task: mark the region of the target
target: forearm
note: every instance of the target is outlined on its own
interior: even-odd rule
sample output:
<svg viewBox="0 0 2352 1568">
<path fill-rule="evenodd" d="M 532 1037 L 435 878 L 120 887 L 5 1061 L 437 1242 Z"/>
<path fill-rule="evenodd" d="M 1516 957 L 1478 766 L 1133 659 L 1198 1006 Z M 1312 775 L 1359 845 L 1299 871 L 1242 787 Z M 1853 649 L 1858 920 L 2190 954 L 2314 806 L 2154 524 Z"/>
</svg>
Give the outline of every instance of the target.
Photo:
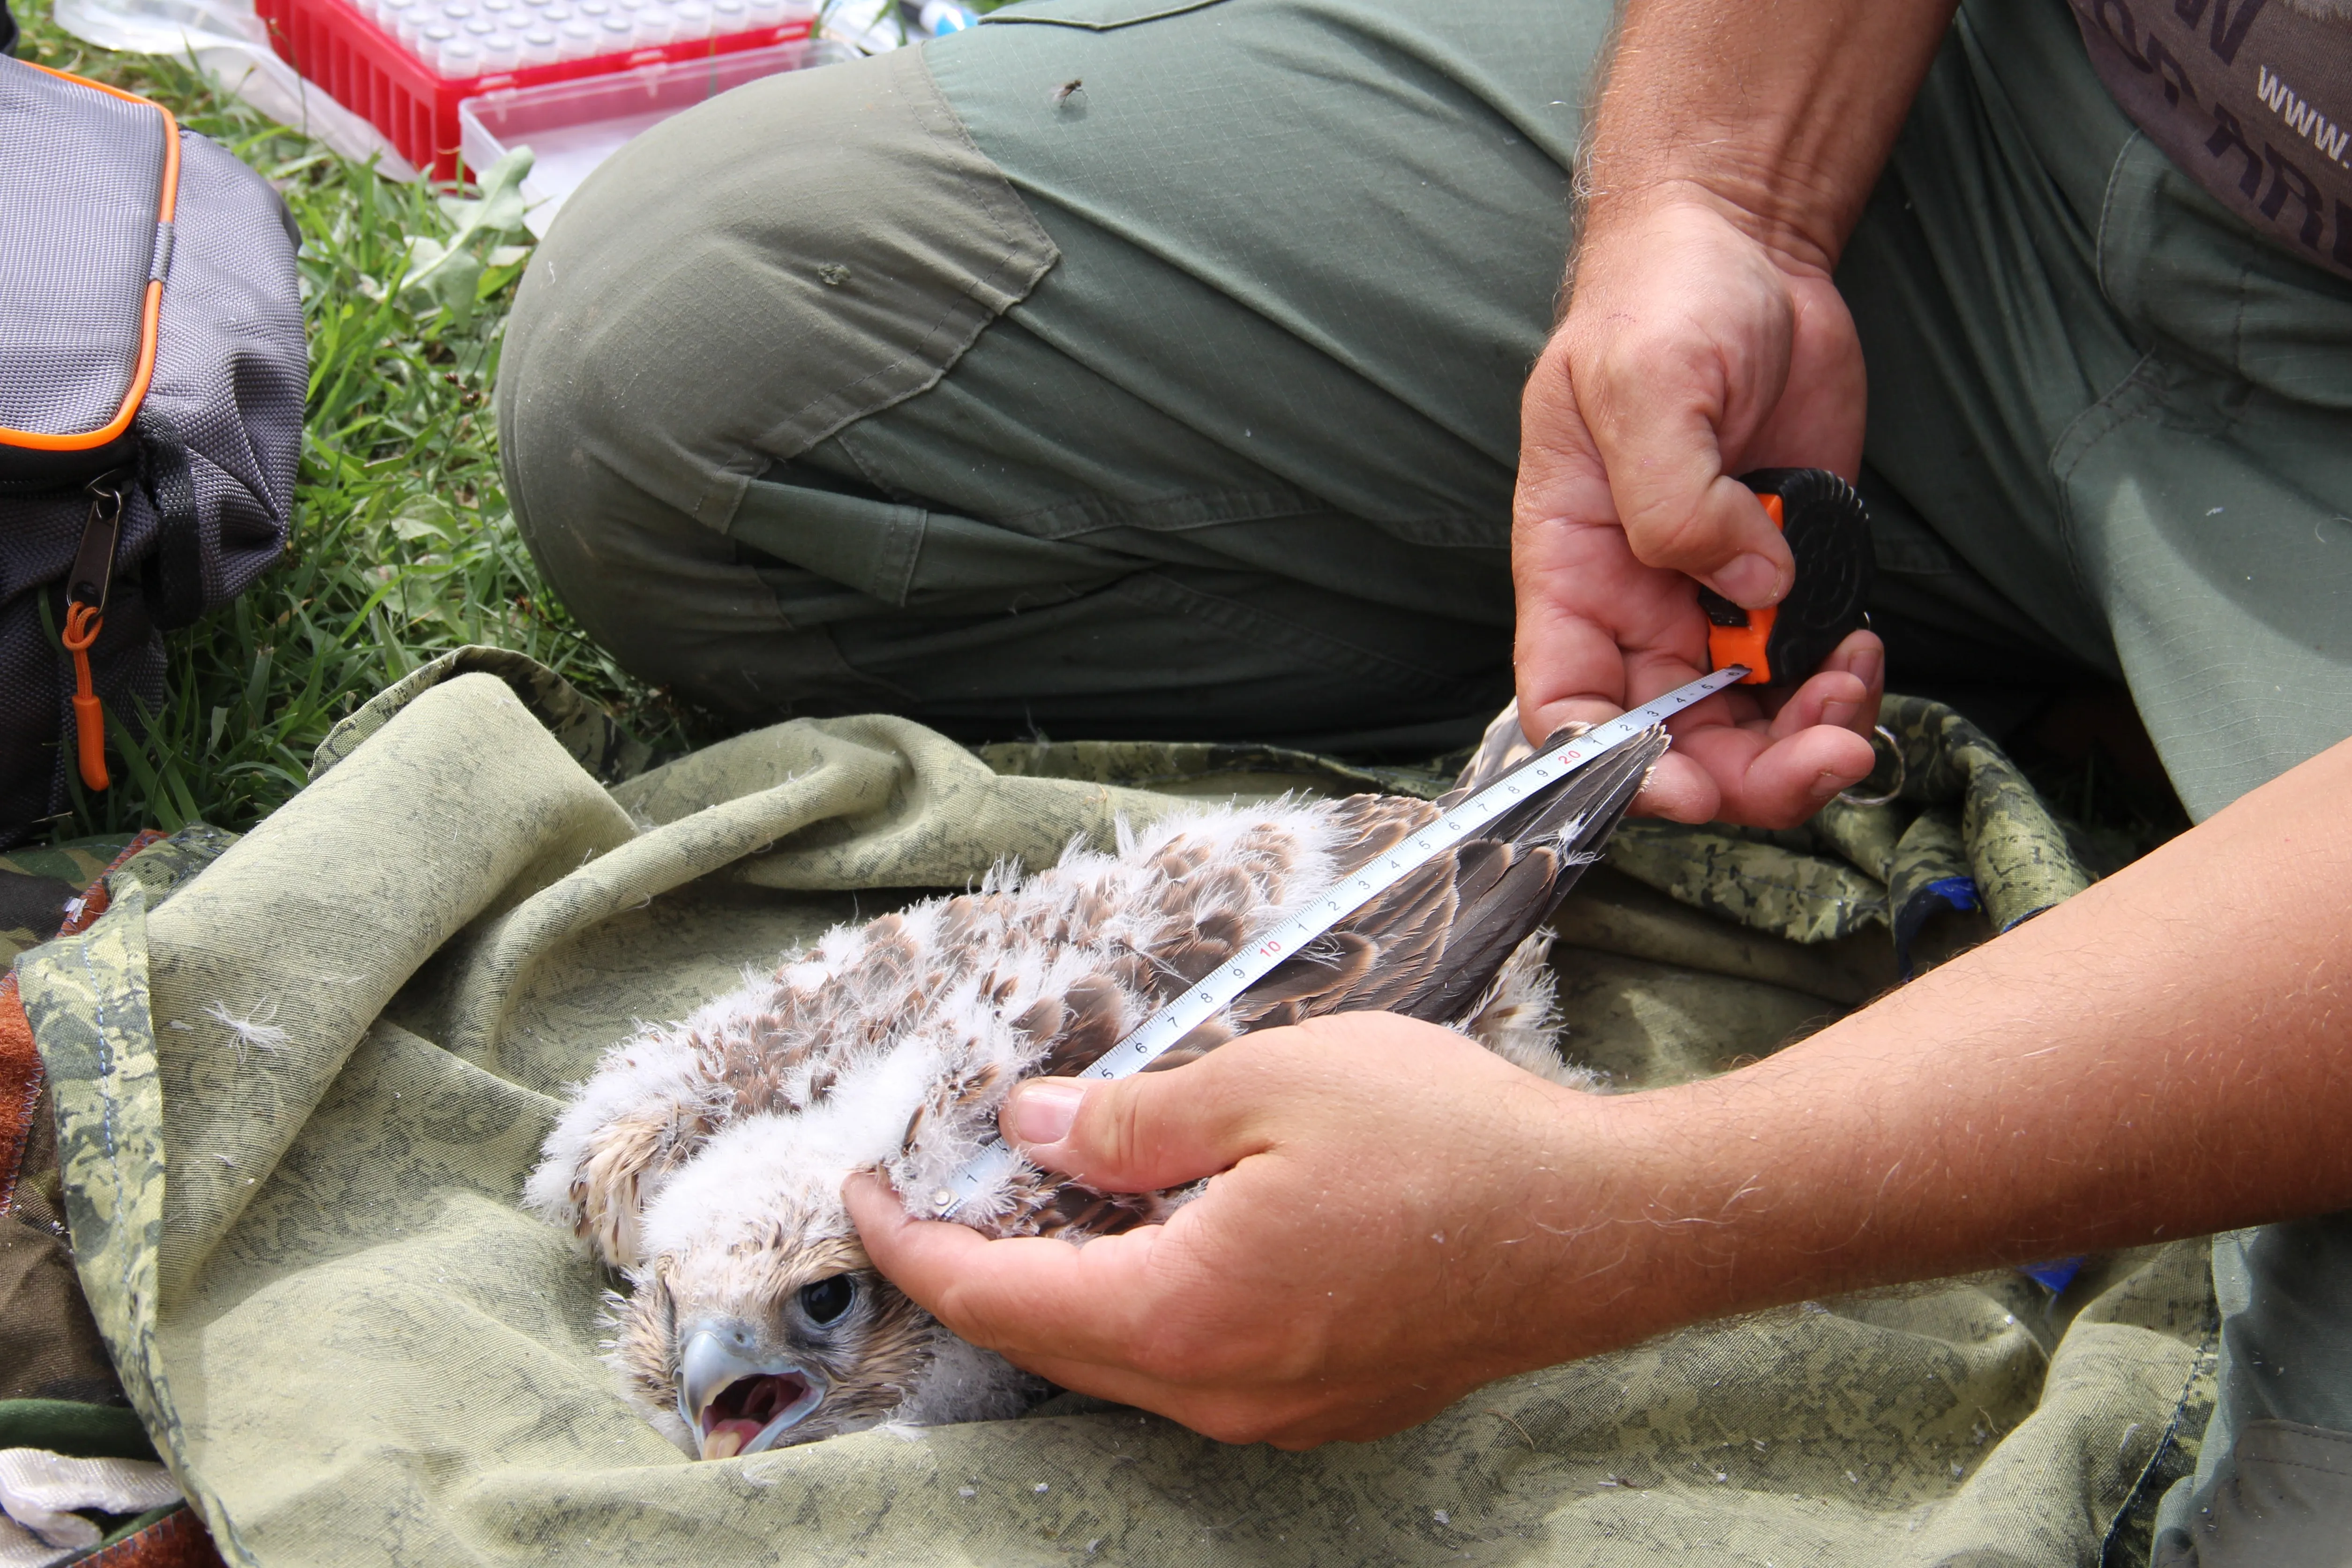
<svg viewBox="0 0 2352 1568">
<path fill-rule="evenodd" d="M 1837 1290 L 2148 1242 L 2352 1206 L 2352 832 L 2341 806 L 2352 791 L 2352 742 L 2287 774 L 2112 879 L 1759 1065 L 1710 1082 L 1624 1100 L 1626 1147 L 1636 1152 L 1612 1205 L 1640 1239 L 1617 1250 L 1633 1315 L 1657 1326 Z"/>
<path fill-rule="evenodd" d="M 1957 0 L 1787 0 L 1774 5 L 1725 6 L 1713 0 L 1631 0 L 1594 119 L 1586 163 L 1579 174 L 1591 222 L 1606 223 L 1615 208 L 1642 206 L 1663 192 L 1684 191 L 1709 199 L 1773 249 L 1825 269 L 1832 267 L 1952 16 Z"/>
<path fill-rule="evenodd" d="M 2352 1027 L 2338 999 L 2352 984 L 2344 938 L 2352 928 L 2352 742 L 2346 742 L 2085 893 L 1769 1060 L 1706 1083 L 1614 1097 L 1575 1092 L 1525 1074 L 1453 1031 L 1387 1015 L 1344 1015 L 1247 1036 L 1184 1068 L 1099 1084 L 1034 1080 L 1014 1093 L 1003 1129 L 1033 1159 L 1106 1192 L 1151 1191 L 1213 1178 L 1169 1220 L 1075 1247 L 1039 1237 L 987 1241 L 960 1225 L 909 1220 L 898 1197 L 869 1180 L 846 1194 L 873 1261 L 956 1331 L 1067 1386 L 1158 1410 L 1216 1437 L 1295 1446 L 1391 1433 L 1497 1376 L 1611 1350 L 1696 1321 L 1811 1297 L 2352 1206 Z"/>
</svg>

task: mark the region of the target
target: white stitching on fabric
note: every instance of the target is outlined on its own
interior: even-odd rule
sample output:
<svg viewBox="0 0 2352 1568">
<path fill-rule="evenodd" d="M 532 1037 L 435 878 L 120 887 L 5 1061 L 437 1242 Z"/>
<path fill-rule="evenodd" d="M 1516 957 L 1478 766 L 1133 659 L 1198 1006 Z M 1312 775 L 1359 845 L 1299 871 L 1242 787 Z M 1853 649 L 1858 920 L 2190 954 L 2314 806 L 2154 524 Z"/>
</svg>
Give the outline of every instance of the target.
<svg viewBox="0 0 2352 1568">
<path fill-rule="evenodd" d="M 2126 162 L 2135 143 L 2146 138 L 2136 128 L 2118 150 L 2103 189 L 2102 202 L 2095 238 L 2095 275 L 2103 299 L 2121 315 L 2126 314 L 2114 299 L 2107 287 L 2107 239 L 2112 214 Z"/>
</svg>

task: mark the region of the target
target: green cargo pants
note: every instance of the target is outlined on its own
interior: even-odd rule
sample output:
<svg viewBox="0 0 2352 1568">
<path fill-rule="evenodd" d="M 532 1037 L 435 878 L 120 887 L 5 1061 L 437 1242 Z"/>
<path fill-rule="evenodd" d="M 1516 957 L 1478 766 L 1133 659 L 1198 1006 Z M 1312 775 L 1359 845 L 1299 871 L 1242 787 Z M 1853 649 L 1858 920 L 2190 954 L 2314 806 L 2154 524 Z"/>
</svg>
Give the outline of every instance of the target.
<svg viewBox="0 0 2352 1568">
<path fill-rule="evenodd" d="M 1510 691 L 1507 526 L 1520 380 L 1553 321 L 1584 85 L 1610 21 L 1602 0 L 1043 0 L 926 48 L 744 88 L 639 138 L 572 198 L 518 299 L 497 399 L 511 498 L 532 550 L 583 623 L 635 672 L 747 721 L 869 710 L 900 711 L 971 740 L 1044 734 L 1271 741 L 1336 752 L 1430 752 L 1469 738 Z M 2352 285 L 2256 240 L 2137 135 L 2096 81 L 2059 0 L 1969 0 L 1841 269 L 1872 373 L 1868 468 L 1892 683 L 1914 689 L 2030 686 L 2085 669 L 2124 676 L 2183 799 L 2199 817 L 2352 731 Z M 2352 1318 L 2352 1237 L 2253 1249 L 2231 1354 Z M 2232 1422 L 2352 1429 L 2351 1375 L 2233 1383 Z M 2262 1315 L 2264 1281 L 2343 1309 Z M 2224 1479 L 2211 1448 L 2200 1506 Z"/>
</svg>

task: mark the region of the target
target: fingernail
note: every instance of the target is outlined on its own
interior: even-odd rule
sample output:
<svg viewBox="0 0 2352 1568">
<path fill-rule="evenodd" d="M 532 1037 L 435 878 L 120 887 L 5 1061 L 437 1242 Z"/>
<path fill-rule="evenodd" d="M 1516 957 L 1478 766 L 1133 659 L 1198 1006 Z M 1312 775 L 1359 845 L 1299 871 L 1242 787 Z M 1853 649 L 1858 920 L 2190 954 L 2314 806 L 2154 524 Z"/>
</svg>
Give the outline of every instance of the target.
<svg viewBox="0 0 2352 1568">
<path fill-rule="evenodd" d="M 1849 663 L 1848 669 L 1868 688 L 1877 687 L 1883 671 L 1884 649 L 1874 647 L 1860 652 Z"/>
<path fill-rule="evenodd" d="M 1069 1080 L 1034 1079 L 1015 1087 L 1000 1119 L 1003 1131 L 1015 1142 L 1026 1145 L 1058 1143 L 1069 1133 L 1086 1093 L 1084 1086 Z"/>
<path fill-rule="evenodd" d="M 1816 805 L 1823 804 L 1851 786 L 1849 781 L 1845 781 L 1832 773 L 1824 773 L 1817 776 L 1811 793 Z"/>
<path fill-rule="evenodd" d="M 1779 569 L 1763 555 L 1752 552 L 1738 556 L 1713 575 L 1708 584 L 1717 593 L 1742 606 L 1753 608 L 1777 602 L 1781 595 Z"/>
<path fill-rule="evenodd" d="M 1839 700 L 1831 700 L 1823 704 L 1819 721 L 1822 725 L 1843 729 L 1851 727 L 1852 722 L 1861 710 L 1860 703 Z"/>
</svg>

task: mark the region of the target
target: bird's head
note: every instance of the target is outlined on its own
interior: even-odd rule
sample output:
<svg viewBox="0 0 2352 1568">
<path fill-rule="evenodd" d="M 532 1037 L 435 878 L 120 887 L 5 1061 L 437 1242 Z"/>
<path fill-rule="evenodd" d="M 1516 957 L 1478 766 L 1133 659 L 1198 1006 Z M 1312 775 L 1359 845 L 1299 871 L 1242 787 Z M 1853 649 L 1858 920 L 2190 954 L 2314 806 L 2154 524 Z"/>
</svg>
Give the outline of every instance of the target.
<svg viewBox="0 0 2352 1568">
<path fill-rule="evenodd" d="M 645 1215 L 642 1259 L 629 1272 L 635 1289 L 615 1306 L 614 1357 L 641 1403 L 677 1420 L 673 1434 L 701 1458 L 726 1458 L 871 1426 L 906 1400 L 942 1335 L 933 1319 L 871 1268 L 838 1194 L 845 1170 L 791 1157 L 791 1141 L 756 1116 L 728 1128 L 670 1180 Z"/>
</svg>

